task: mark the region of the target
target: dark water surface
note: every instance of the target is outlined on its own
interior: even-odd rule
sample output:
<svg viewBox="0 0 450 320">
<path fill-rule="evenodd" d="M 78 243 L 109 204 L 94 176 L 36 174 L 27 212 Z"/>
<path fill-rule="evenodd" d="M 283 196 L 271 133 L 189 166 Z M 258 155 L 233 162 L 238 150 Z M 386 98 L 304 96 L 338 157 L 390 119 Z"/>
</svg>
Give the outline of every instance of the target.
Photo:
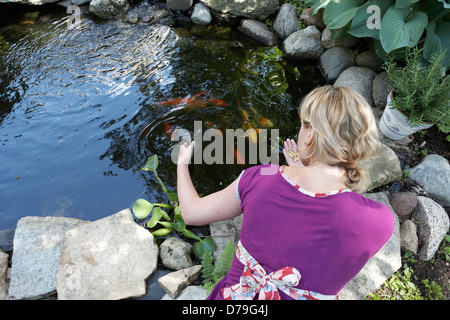
<svg viewBox="0 0 450 320">
<path fill-rule="evenodd" d="M 65 216 L 88 220 L 96 220 L 131 206 L 134 200 L 141 197 L 154 201 L 167 201 L 153 173 L 140 170 L 149 155 L 158 154 L 160 165 L 157 171 L 170 190 L 176 191 L 176 167 L 171 160 L 171 151 L 176 142 L 169 140 L 174 129 L 183 128 L 193 133 L 195 121 L 202 121 L 203 130 L 213 127 L 221 130 L 264 126 L 266 119 L 270 120 L 283 138 L 296 136 L 298 125 L 296 106 L 301 96 L 324 81 L 314 65 L 294 65 L 286 61 L 278 48 L 263 47 L 230 28 L 223 26 L 184 29 L 159 25 L 132 25 L 117 21 L 99 21 L 85 14 L 78 29 L 68 29 L 66 11 L 53 6 L 22 11 L 0 6 L 0 127 L 0 229 L 14 228 L 19 218 L 26 216 Z M 199 192 L 205 194 L 218 190 L 233 181 L 245 166 L 237 165 L 200 164 L 193 167 L 193 180 Z M 177 105 L 163 105 L 158 102 L 194 96 L 197 92 L 208 92 L 201 98 L 218 99 L 199 108 L 187 108 Z"/>
</svg>

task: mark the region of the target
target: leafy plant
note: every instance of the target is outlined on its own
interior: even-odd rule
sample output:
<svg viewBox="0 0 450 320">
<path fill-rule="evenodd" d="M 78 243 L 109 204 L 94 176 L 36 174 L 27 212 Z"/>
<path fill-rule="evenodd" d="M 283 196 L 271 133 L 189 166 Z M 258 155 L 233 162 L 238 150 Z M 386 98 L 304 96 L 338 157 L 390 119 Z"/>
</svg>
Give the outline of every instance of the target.
<svg viewBox="0 0 450 320">
<path fill-rule="evenodd" d="M 450 65 L 450 22 L 448 22 L 450 10 L 450 5 L 444 0 L 430 0 L 424 1 L 412 0 L 310 0 L 306 2 L 314 9 L 314 15 L 319 9 L 324 8 L 323 17 L 324 23 L 336 34 L 350 35 L 361 38 L 366 37 L 373 38 L 378 56 L 385 60 L 388 53 L 401 48 L 418 46 L 423 47 L 423 57 L 431 62 L 433 55 L 446 50 L 445 58 L 441 60 L 442 66 L 447 69 Z"/>
<path fill-rule="evenodd" d="M 137 219 L 144 220 L 151 214 L 150 219 L 143 225 L 149 229 L 153 236 L 158 237 L 164 237 L 175 231 L 181 233 L 186 237 L 197 241 L 193 246 L 193 251 L 196 256 L 200 258 L 205 251 L 214 252 L 217 247 L 211 237 L 206 237 L 202 239 L 198 236 L 186 228 L 186 224 L 181 214 L 180 205 L 179 207 L 177 194 L 167 189 L 157 173 L 158 161 L 157 154 L 149 157 L 145 165 L 140 169 L 146 171 L 153 171 L 164 192 L 165 192 L 169 199 L 170 204 L 152 203 L 144 199 L 137 199 L 132 206 L 133 213 Z M 169 210 L 170 214 L 164 210 L 162 208 Z"/>
<path fill-rule="evenodd" d="M 231 267 L 235 252 L 235 248 L 232 237 L 228 243 L 219 257 L 215 263 L 213 253 L 205 249 L 202 256 L 202 273 L 203 281 L 201 287 L 207 290 L 208 295 L 217 283 L 227 274 Z"/>
<path fill-rule="evenodd" d="M 421 57 L 421 50 L 415 48 L 408 51 L 405 56 L 405 66 L 391 59 L 388 61 L 385 68 L 388 76 L 390 88 L 395 92 L 392 101 L 393 108 L 400 110 L 408 116 L 410 124 L 414 125 L 420 122 L 425 122 L 441 124 L 446 126 L 450 126 L 450 78 L 447 76 L 442 77 L 442 73 L 440 67 L 441 62 L 444 57 L 443 51 L 438 55 L 433 56 L 430 63 L 424 62 Z"/>
</svg>

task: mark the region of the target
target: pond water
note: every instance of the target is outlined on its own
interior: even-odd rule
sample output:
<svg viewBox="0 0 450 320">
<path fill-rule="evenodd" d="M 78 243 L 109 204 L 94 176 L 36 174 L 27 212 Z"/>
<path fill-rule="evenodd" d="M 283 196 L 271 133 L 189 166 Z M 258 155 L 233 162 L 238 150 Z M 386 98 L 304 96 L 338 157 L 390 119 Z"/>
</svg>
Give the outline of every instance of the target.
<svg viewBox="0 0 450 320">
<path fill-rule="evenodd" d="M 313 60 L 309 65 L 285 60 L 278 47 L 265 47 L 247 38 L 234 28 L 225 26 L 203 27 L 188 25 L 183 28 L 158 25 L 133 25 L 118 21 L 101 21 L 83 14 L 79 28 L 67 28 L 68 16 L 64 8 L 48 6 L 17 11 L 18 6 L 4 6 L 0 16 L 0 229 L 14 228 L 20 218 L 26 216 L 64 216 L 93 221 L 129 207 L 140 197 L 153 201 L 167 201 L 153 173 L 140 170 L 150 155 L 157 154 L 159 159 L 158 174 L 170 190 L 176 191 L 176 167 L 171 160 L 171 152 L 176 142 L 169 137 L 176 128 L 183 128 L 194 134 L 194 121 L 200 121 L 204 130 L 213 127 L 222 130 L 262 126 L 268 119 L 279 132 L 281 138 L 294 137 L 298 129 L 297 104 L 303 95 L 324 81 Z M 193 181 L 200 194 L 207 194 L 225 187 L 249 164 L 203 164 L 192 165 Z M 193 97 L 196 93 L 201 101 L 209 101 L 194 108 L 183 107 L 173 101 L 165 104 L 160 102 Z"/>
</svg>

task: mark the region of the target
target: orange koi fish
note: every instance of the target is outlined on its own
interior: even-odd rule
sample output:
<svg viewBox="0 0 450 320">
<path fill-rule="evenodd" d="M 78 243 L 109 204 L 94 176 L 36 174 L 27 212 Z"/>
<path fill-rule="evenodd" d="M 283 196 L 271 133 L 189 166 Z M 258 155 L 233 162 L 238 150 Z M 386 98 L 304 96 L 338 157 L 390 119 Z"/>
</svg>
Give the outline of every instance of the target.
<svg viewBox="0 0 450 320">
<path fill-rule="evenodd" d="M 164 125 L 165 131 L 169 137 L 170 139 L 172 135 L 171 130 L 172 132 L 171 128 L 171 127 L 167 121 L 164 121 Z"/>
<path fill-rule="evenodd" d="M 242 156 L 237 149 L 233 147 L 234 156 L 236 160 L 237 165 L 238 164 L 245 165 L 245 162 Z"/>
<path fill-rule="evenodd" d="M 249 139 L 254 143 L 257 143 L 258 137 L 257 138 L 257 133 L 255 129 L 252 125 L 247 111 L 242 109 L 241 105 L 240 104 L 238 100 L 238 104 L 242 114 L 244 121 L 243 127 L 248 135 Z M 254 129 L 252 130 L 247 130 L 249 129 Z"/>
<path fill-rule="evenodd" d="M 261 117 L 260 123 L 265 127 L 267 127 L 272 128 L 273 126 L 273 125 L 272 121 L 268 119 L 263 117 L 262 119 Z"/>
<path fill-rule="evenodd" d="M 191 108 L 201 108 L 205 107 L 209 105 L 213 105 L 221 107 L 225 107 L 229 105 L 222 100 L 216 99 L 209 99 L 205 98 L 210 94 L 207 92 L 202 92 L 197 93 L 191 97 L 189 97 L 178 99 L 174 99 L 166 101 L 158 102 L 159 105 L 168 106 L 185 106 Z"/>
</svg>

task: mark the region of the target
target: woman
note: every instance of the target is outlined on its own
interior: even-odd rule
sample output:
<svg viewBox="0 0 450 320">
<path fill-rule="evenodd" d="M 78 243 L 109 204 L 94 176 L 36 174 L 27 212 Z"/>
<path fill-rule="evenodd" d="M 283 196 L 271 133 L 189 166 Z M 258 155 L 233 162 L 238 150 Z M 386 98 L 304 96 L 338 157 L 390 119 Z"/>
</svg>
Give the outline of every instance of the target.
<svg viewBox="0 0 450 320">
<path fill-rule="evenodd" d="M 235 217 L 243 212 L 243 222 L 236 252 L 230 271 L 214 288 L 208 299 L 335 299 L 340 290 L 363 268 L 366 263 L 391 237 L 394 227 L 394 216 L 386 206 L 366 198 L 356 192 L 362 192 L 365 186 L 363 171 L 358 166 L 359 161 L 377 154 L 379 146 L 378 136 L 374 118 L 370 107 L 360 95 L 349 88 L 325 86 L 314 90 L 305 97 L 299 107 L 301 126 L 298 136 L 298 146 L 291 140 L 287 140 L 283 151 L 289 166 L 280 166 L 276 175 L 261 175 L 260 170 L 268 165 L 254 166 L 243 171 L 237 180 L 224 189 L 200 199 L 189 177 L 188 165 L 194 144 L 180 148 L 177 170 L 178 195 L 182 214 L 186 223 L 192 225 L 202 225 Z"/>
</svg>

